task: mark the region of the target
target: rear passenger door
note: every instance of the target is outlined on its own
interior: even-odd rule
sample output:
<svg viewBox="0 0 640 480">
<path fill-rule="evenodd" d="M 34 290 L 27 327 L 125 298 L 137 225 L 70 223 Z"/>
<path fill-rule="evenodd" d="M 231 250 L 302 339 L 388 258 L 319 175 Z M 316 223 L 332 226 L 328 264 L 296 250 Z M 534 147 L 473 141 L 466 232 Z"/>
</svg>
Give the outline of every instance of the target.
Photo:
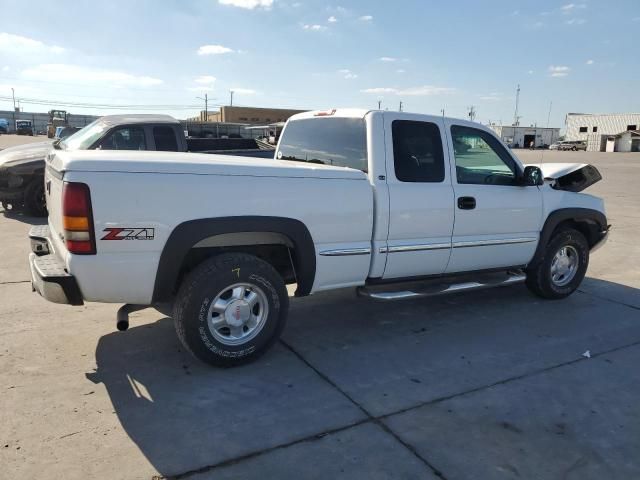
<svg viewBox="0 0 640 480">
<path fill-rule="evenodd" d="M 451 251 L 451 240 L 454 218 L 454 195 L 451 183 L 447 145 L 443 123 L 440 118 L 396 113 L 385 113 L 385 127 L 387 178 L 390 201 L 389 230 L 386 248 L 387 256 L 384 278 L 410 277 L 444 273 Z"/>
</svg>

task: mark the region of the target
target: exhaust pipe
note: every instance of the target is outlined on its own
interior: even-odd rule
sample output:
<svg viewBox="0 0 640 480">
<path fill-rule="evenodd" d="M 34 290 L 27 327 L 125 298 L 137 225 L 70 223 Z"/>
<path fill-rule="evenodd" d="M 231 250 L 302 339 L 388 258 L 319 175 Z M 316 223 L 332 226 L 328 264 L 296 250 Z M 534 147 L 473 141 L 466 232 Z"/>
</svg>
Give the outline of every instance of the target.
<svg viewBox="0 0 640 480">
<path fill-rule="evenodd" d="M 148 305 L 124 304 L 117 312 L 117 329 L 120 331 L 126 331 L 129 327 L 129 315 L 130 313 L 142 310 L 148 308 Z"/>
</svg>

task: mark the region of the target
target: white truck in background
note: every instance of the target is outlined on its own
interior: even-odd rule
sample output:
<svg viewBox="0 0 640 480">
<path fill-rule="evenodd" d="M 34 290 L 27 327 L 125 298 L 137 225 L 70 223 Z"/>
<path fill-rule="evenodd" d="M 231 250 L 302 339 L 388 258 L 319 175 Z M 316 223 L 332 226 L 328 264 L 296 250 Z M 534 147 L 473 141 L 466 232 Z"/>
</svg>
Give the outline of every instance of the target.
<svg viewBox="0 0 640 480">
<path fill-rule="evenodd" d="M 302 113 L 289 119 L 272 160 L 186 153 L 113 151 L 52 151 L 46 159 L 45 186 L 49 217 L 48 225 L 30 231 L 33 252 L 30 257 L 33 288 L 49 301 L 79 305 L 84 301 L 124 303 L 118 314 L 118 328 L 126 329 L 130 311 L 152 306 L 173 317 L 180 341 L 198 358 L 211 364 L 229 367 L 258 357 L 277 339 L 286 322 L 288 303 L 286 284 L 297 283 L 296 296 L 345 287 L 358 287 L 361 295 L 388 300 L 524 282 L 538 296 L 557 300 L 573 293 L 586 274 L 590 253 L 606 239 L 608 228 L 602 199 L 579 192 L 601 178 L 597 170 L 589 165 L 524 166 L 487 127 L 467 121 L 406 113 L 343 109 Z"/>
</svg>

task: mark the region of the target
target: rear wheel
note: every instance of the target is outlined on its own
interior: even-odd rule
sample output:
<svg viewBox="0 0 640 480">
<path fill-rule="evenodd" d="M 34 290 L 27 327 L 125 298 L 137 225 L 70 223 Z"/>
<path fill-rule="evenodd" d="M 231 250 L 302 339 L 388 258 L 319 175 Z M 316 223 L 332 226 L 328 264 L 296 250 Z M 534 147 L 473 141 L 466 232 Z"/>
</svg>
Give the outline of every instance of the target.
<svg viewBox="0 0 640 480">
<path fill-rule="evenodd" d="M 33 216 L 42 217 L 47 215 L 46 200 L 45 198 L 44 181 L 42 177 L 37 177 L 29 183 L 25 189 L 24 202 L 25 209 L 28 214 Z"/>
<path fill-rule="evenodd" d="M 554 235 L 547 246 L 542 260 L 534 266 L 527 269 L 527 275 L 526 284 L 531 291 L 541 297 L 551 299 L 565 298 L 576 290 L 585 276 L 589 260 L 589 246 L 583 234 L 573 229 L 564 229 Z"/>
<path fill-rule="evenodd" d="M 271 265 L 251 255 L 236 253 L 216 256 L 205 261 L 184 278 L 176 299 L 173 317 L 177 334 L 185 348 L 199 359 L 212 365 L 227 367 L 239 365 L 254 360 L 265 352 L 278 338 L 284 327 L 288 311 L 288 294 L 282 278 Z"/>
</svg>

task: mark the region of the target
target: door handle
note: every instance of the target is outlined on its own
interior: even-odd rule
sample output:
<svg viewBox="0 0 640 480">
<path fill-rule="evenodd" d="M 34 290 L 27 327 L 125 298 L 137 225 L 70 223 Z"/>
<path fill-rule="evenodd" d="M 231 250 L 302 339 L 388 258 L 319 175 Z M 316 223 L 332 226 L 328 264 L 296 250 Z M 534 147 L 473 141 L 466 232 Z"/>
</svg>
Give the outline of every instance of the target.
<svg viewBox="0 0 640 480">
<path fill-rule="evenodd" d="M 461 209 L 466 210 L 470 210 L 475 209 L 476 205 L 476 199 L 473 197 L 459 197 L 458 200 L 458 208 Z"/>
</svg>

